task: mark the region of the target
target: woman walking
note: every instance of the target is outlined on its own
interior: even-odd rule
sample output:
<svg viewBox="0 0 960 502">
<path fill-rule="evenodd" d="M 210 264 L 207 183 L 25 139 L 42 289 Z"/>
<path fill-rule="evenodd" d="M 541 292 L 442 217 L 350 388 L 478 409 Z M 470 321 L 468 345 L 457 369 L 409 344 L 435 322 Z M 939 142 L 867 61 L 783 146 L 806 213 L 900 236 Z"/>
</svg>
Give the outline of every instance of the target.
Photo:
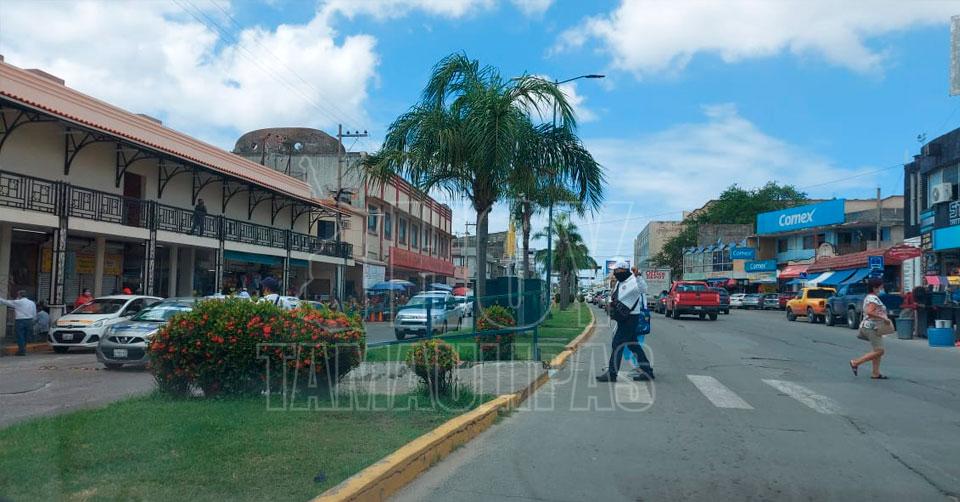
<svg viewBox="0 0 960 502">
<path fill-rule="evenodd" d="M 865 336 L 871 345 L 871 351 L 856 359 L 850 361 L 850 366 L 855 376 L 857 375 L 859 366 L 869 361 L 872 362 L 872 379 L 887 379 L 887 377 L 880 373 L 880 361 L 885 352 L 882 336 L 893 332 L 892 323 L 887 315 L 886 307 L 879 298 L 883 285 L 880 279 L 871 279 L 868 285 L 868 293 L 864 300 L 863 309 L 863 319 L 860 325 L 860 335 Z"/>
</svg>

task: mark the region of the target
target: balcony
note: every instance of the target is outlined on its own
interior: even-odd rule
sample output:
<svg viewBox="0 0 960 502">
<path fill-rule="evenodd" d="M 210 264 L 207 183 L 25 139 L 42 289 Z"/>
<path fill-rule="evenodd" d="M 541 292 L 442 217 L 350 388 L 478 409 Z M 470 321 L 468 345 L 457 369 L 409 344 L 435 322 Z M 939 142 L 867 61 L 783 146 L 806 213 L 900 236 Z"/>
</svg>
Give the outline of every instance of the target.
<svg viewBox="0 0 960 502">
<path fill-rule="evenodd" d="M 0 170 L 0 206 L 73 217 L 134 227 L 159 230 L 188 235 L 196 235 L 209 238 L 342 258 L 352 257 L 352 244 L 321 239 L 316 236 L 216 215 L 205 215 L 202 224 L 194 225 L 194 210 L 182 208 L 58 182 Z"/>
</svg>

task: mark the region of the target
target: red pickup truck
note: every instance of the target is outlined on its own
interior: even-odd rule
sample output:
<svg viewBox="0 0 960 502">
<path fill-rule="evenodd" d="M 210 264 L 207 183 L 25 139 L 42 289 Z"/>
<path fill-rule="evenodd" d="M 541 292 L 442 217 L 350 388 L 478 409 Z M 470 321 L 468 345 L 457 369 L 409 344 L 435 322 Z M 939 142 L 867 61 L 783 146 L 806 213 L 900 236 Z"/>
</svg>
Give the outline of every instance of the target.
<svg viewBox="0 0 960 502">
<path fill-rule="evenodd" d="M 676 319 L 685 314 L 697 314 L 701 320 L 708 316 L 712 322 L 717 320 L 720 309 L 720 297 L 718 292 L 711 290 L 705 282 L 681 281 L 674 282 L 666 298 L 665 315 Z"/>
</svg>

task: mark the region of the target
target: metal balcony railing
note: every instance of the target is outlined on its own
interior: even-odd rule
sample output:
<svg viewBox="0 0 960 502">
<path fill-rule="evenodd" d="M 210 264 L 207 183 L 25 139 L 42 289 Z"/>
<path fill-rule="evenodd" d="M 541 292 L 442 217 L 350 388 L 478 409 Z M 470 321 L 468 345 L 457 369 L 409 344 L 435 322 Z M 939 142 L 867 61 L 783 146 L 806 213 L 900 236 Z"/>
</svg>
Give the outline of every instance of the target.
<svg viewBox="0 0 960 502">
<path fill-rule="evenodd" d="M 62 185 L 57 182 L 25 175 L 17 174 L 4 171 L 0 171 L 0 206 L 4 206 L 53 214 L 57 214 L 57 205 Z"/>
</svg>

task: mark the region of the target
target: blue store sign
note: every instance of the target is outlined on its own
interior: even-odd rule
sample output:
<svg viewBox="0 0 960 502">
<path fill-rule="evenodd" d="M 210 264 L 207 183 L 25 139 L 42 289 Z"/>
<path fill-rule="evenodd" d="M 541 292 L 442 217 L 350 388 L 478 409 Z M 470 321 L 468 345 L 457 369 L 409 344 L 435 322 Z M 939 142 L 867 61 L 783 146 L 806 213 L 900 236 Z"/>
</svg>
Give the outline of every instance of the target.
<svg viewBox="0 0 960 502">
<path fill-rule="evenodd" d="M 735 247 L 730 250 L 730 259 L 733 260 L 741 259 L 744 260 L 754 260 L 756 257 L 756 249 L 749 247 Z"/>
<path fill-rule="evenodd" d="M 801 229 L 817 227 L 841 223 L 845 222 L 845 199 L 835 199 L 825 202 L 795 207 L 773 212 L 762 213 L 757 216 L 757 234 L 770 234 Z"/>
<path fill-rule="evenodd" d="M 777 261 L 773 259 L 769 260 L 750 261 L 745 263 L 745 272 L 751 273 L 756 272 L 762 272 L 777 271 Z"/>
</svg>

